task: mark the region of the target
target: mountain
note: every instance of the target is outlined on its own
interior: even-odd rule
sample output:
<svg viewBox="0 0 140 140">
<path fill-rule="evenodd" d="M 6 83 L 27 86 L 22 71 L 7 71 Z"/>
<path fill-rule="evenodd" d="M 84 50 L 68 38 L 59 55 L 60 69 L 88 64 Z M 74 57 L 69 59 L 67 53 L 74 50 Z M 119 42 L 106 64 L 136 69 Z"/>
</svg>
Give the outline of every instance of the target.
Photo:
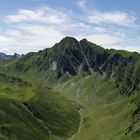
<svg viewBox="0 0 140 140">
<path fill-rule="evenodd" d="M 4 53 L 0 53 L 0 59 L 11 59 L 11 56 L 7 55 Z"/>
<path fill-rule="evenodd" d="M 43 140 L 47 139 L 54 140 L 64 140 L 68 139 L 75 140 L 87 140 L 91 139 L 100 140 L 135 140 L 140 139 L 140 94 L 139 96 L 140 88 L 140 54 L 136 52 L 130 52 L 121 50 L 105 49 L 100 46 L 83 39 L 79 41 L 72 37 L 66 37 L 56 44 L 51 48 L 47 48 L 36 53 L 32 52 L 17 59 L 12 59 L 8 61 L 2 62 L 0 70 L 2 77 L 5 81 L 0 88 L 2 91 L 0 97 L 4 98 L 9 106 L 15 105 L 15 101 L 18 109 L 22 114 L 22 117 L 17 115 L 13 121 L 6 116 L 9 122 L 3 122 L 7 125 L 0 131 L 1 137 L 11 138 L 10 139 L 31 139 L 31 134 L 33 139 L 39 140 L 39 137 Z M 13 112 L 14 110 L 7 109 L 0 105 L 0 109 L 4 109 L 4 113 Z M 25 125 L 21 124 L 17 127 L 13 125 L 19 122 L 21 123 L 21 119 Z M 25 133 L 18 135 L 18 127 Z M 38 137 L 34 134 L 38 131 L 40 136 Z M 35 123 L 35 129 L 31 128 Z M 24 88 L 28 91 L 23 92 Z M 8 79 L 9 83 L 4 79 Z M 30 115 L 29 119 L 26 118 Z"/>
<path fill-rule="evenodd" d="M 55 75 L 57 79 L 58 79 L 66 73 L 68 73 L 73 76 L 79 75 L 81 72 L 89 74 L 96 72 L 109 78 L 113 79 L 113 84 L 120 89 L 121 94 L 125 94 L 129 95 L 132 92 L 138 89 L 140 78 L 139 74 L 140 66 L 140 54 L 135 52 L 129 53 L 131 52 L 123 51 L 109 50 L 103 49 L 103 48 L 84 39 L 79 42 L 74 38 L 70 37 L 66 37 L 58 43 L 56 44 L 51 48 L 46 49 L 37 53 L 30 53 L 18 60 L 14 63 L 14 69 L 12 65 L 12 68 L 16 71 L 26 72 L 31 70 L 41 72 L 39 71 L 46 72 L 49 70 L 55 71 Z"/>
<path fill-rule="evenodd" d="M 4 53 L 0 53 L 0 60 L 7 60 L 15 58 L 20 58 L 21 56 L 20 55 L 16 53 L 13 55 L 8 55 Z"/>
</svg>

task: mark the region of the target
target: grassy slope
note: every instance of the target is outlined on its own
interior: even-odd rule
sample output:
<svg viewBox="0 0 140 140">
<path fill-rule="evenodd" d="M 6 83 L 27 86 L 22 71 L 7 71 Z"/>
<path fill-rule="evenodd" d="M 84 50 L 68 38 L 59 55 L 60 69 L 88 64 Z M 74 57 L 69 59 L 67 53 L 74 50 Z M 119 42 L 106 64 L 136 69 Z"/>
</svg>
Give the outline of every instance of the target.
<svg viewBox="0 0 140 140">
<path fill-rule="evenodd" d="M 56 81 L 57 80 L 53 77 L 54 73 L 51 71 L 49 71 L 45 74 L 38 74 L 34 77 L 31 76 L 30 71 L 26 76 L 28 77 L 38 79 L 37 81 L 46 86 L 46 85 L 53 88 L 57 91 L 60 91 L 61 95 L 80 104 L 82 109 L 81 110 L 83 117 L 83 122 L 81 126 L 80 132 L 71 139 L 74 140 L 91 140 L 89 139 L 104 140 L 137 140 L 137 138 L 132 138 L 129 136 L 124 135 L 128 130 L 129 125 L 130 127 L 130 122 L 131 116 L 133 112 L 136 107 L 131 101 L 132 97 L 128 97 L 125 95 L 120 95 L 119 91 L 114 87 L 112 85 L 112 81 L 110 81 L 106 80 L 103 76 L 98 74 L 99 73 L 95 73 L 92 75 L 86 76 L 82 78 L 82 76 L 79 76 L 73 77 L 68 74 L 63 75 L 63 77 Z"/>
<path fill-rule="evenodd" d="M 31 98 L 35 95 L 34 87 L 35 86 L 31 84 L 27 81 L 20 78 L 8 75 L 1 73 L 0 74 L 0 98 L 5 98 L 19 100 L 24 101 L 25 99 L 25 101 L 30 99 Z"/>
<path fill-rule="evenodd" d="M 59 93 L 55 92 L 50 89 L 46 88 L 37 87 L 18 77 L 8 76 L 4 74 L 0 74 L 0 140 L 49 140 L 47 139 L 55 140 L 64 139 L 70 136 L 77 131 L 79 124 L 80 119 L 79 114 L 77 108 L 74 103 L 68 100 L 63 97 L 59 96 Z"/>
<path fill-rule="evenodd" d="M 0 138 L 6 140 L 14 140 L 19 139 L 23 140 L 28 139 L 32 139 L 35 137 L 39 140 L 40 138 L 42 139 L 46 139 L 48 136 L 47 132 L 44 131 L 39 125 L 32 117 L 22 106 L 22 101 L 26 101 L 33 97 L 35 94 L 34 88 L 30 85 L 26 84 L 23 83 L 26 82 L 22 79 L 15 77 L 9 76 L 2 74 L 0 74 L 0 119 Z"/>
<path fill-rule="evenodd" d="M 107 81 L 103 77 L 96 73 L 91 76 L 85 76 L 85 77 L 81 79 L 81 77 L 76 77 L 66 82 L 62 83 L 63 80 L 69 78 L 66 76 L 58 82 L 62 84 L 58 84 L 55 86 L 56 90 L 60 90 L 63 94 L 65 96 L 76 101 L 81 104 L 82 109 L 81 111 L 83 115 L 83 123 L 81 127 L 80 133 L 79 133 L 71 140 L 94 140 L 92 139 L 99 140 L 127 140 L 129 139 L 136 140 L 136 138 L 132 138 L 129 136 L 125 136 L 125 134 L 130 124 L 130 119 L 135 106 L 134 104 L 130 103 L 131 98 L 126 96 L 120 95 L 118 90 L 113 87 L 112 86 L 111 81 Z"/>
<path fill-rule="evenodd" d="M 70 137 L 72 134 L 76 132 L 79 126 L 80 117 L 77 108 L 79 107 L 73 102 L 68 100 L 64 97 L 61 97 L 60 93 L 52 91 L 52 90 L 47 88 L 45 89 L 38 89 L 37 92 L 36 96 L 34 96 L 28 103 L 27 101 L 27 106 L 34 112 L 39 119 L 43 120 L 43 124 L 46 125 L 53 135 L 60 137 L 61 139 Z"/>
</svg>

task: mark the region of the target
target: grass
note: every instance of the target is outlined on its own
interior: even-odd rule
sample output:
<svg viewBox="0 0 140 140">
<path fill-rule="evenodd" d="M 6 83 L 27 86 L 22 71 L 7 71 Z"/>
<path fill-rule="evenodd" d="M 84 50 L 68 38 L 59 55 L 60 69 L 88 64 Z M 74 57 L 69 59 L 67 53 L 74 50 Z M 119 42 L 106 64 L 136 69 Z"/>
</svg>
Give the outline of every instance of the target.
<svg viewBox="0 0 140 140">
<path fill-rule="evenodd" d="M 82 109 L 83 119 L 83 123 L 81 127 L 80 133 L 79 133 L 71 140 L 124 140 L 128 139 L 133 140 L 137 140 L 137 138 L 136 137 L 126 136 L 125 134 L 127 131 L 130 124 L 130 120 L 132 113 L 135 108 L 135 105 L 131 103 L 131 97 L 123 96 L 125 95 L 120 95 L 118 90 L 112 86 L 111 81 L 106 81 L 103 76 L 100 75 L 96 73 L 95 73 L 91 76 L 86 76 L 81 79 L 81 77 L 76 77 L 66 82 L 57 85 L 55 88 L 63 93 L 63 96 L 65 96 L 70 99 L 76 101 L 81 105 Z"/>
<path fill-rule="evenodd" d="M 36 116 L 42 120 L 43 120 L 45 126 L 46 125 L 48 127 L 52 134 L 58 136 L 62 138 L 67 138 L 71 136 L 72 134 L 76 132 L 79 126 L 80 117 L 78 111 L 78 106 L 73 102 L 68 100 L 64 97 L 61 97 L 60 94 L 51 90 L 46 88 L 45 90 L 43 89 L 38 89 L 38 94 L 28 102 L 27 101 L 27 105 L 36 115 Z"/>
<path fill-rule="evenodd" d="M 81 75 L 73 77 L 68 74 L 66 74 L 56 81 L 51 71 L 46 75 L 42 74 L 38 75 L 37 73 L 34 77 L 30 74 L 20 76 L 24 78 L 29 78 L 31 82 L 33 78 L 37 80 L 42 86 L 36 86 L 33 84 L 27 86 L 23 85 L 21 86 L 17 81 L 15 82 L 4 84 L 4 80 L 1 84 L 0 105 L 0 110 L 4 109 L 2 112 L 7 114 L 5 118 L 10 121 L 8 122 L 2 121 L 1 125 L 4 130 L 0 132 L 2 138 L 14 140 L 14 139 L 18 139 L 23 138 L 23 140 L 28 139 L 43 140 L 47 139 L 54 140 L 66 140 L 78 131 L 80 119 L 78 111 L 80 107 L 83 119 L 82 123 L 80 125 L 80 131 L 70 139 L 73 140 L 93 140 L 91 139 L 100 140 L 137 140 L 138 138 L 125 135 L 131 122 L 130 121 L 132 113 L 135 108 L 135 104 L 131 103 L 131 98 L 124 95 L 120 95 L 118 90 L 112 86 L 111 81 L 106 80 L 103 76 L 96 73 L 89 76 L 81 76 Z M 6 93 L 6 88 L 11 87 L 11 92 L 13 89 L 13 92 Z M 16 110 L 18 112 L 18 116 L 16 113 Z M 8 113 L 13 115 L 9 116 Z M 6 103 L 9 107 L 7 108 Z M 16 114 L 16 118 L 14 115 Z M 38 136 L 37 138 L 36 133 Z"/>
<path fill-rule="evenodd" d="M 2 98 L 13 99 L 22 101 L 26 100 L 25 101 L 30 99 L 31 98 L 35 95 L 34 86 L 35 85 L 33 85 L 27 81 L 21 78 L 16 77 L 7 75 L 0 73 L 0 98 Z"/>
<path fill-rule="evenodd" d="M 66 139 L 76 132 L 79 126 L 80 119 L 80 115 L 78 111 L 78 106 L 74 102 L 69 100 L 64 97 L 60 96 L 58 92 L 51 90 L 53 89 L 44 88 L 40 86 L 36 86 L 25 80 L 21 78 L 16 77 L 3 74 L 0 74 L 1 79 L 0 80 L 0 140 L 49 140 L 47 139 L 54 140 L 60 140 Z"/>
</svg>

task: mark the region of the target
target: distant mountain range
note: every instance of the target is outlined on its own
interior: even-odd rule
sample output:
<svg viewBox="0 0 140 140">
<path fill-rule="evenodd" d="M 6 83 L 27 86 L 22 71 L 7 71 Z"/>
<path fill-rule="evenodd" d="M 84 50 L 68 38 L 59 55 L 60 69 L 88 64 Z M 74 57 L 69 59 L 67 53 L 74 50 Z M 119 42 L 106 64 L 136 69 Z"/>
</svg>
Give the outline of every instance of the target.
<svg viewBox="0 0 140 140">
<path fill-rule="evenodd" d="M 0 59 L 3 60 L 8 60 L 14 58 L 20 58 L 22 56 L 16 53 L 13 55 L 8 55 L 4 53 L 0 52 Z"/>
</svg>

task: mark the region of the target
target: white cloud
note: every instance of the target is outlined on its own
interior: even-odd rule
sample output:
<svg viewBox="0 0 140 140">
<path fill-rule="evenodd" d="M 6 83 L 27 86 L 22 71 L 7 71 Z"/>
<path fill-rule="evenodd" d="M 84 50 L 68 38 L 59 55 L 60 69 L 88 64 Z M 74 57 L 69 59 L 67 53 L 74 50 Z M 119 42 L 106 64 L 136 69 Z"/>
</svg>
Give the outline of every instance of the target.
<svg viewBox="0 0 140 140">
<path fill-rule="evenodd" d="M 25 37 L 24 38 L 25 41 L 26 39 L 27 43 L 24 43 L 28 46 L 35 46 L 50 47 L 56 43 L 57 42 L 64 37 L 59 31 L 51 27 L 49 27 L 38 25 L 30 25 L 26 26 L 27 25 L 23 26 L 20 26 L 19 29 L 20 29 L 24 32 L 26 32 L 27 36 Z"/>
<path fill-rule="evenodd" d="M 104 12 L 104 13 L 91 10 L 90 12 L 86 9 L 86 5 L 87 1 L 85 0 L 78 0 L 78 5 L 85 11 L 84 15 L 78 15 L 69 11 L 66 9 L 54 9 L 50 7 L 45 7 L 34 9 L 20 9 L 14 14 L 6 16 L 4 24 L 7 25 L 8 22 L 8 27 L 2 30 L 2 35 L 0 35 L 0 51 L 4 51 L 11 54 L 15 52 L 20 53 L 26 53 L 30 51 L 37 51 L 44 48 L 53 46 L 54 44 L 58 42 L 67 35 L 76 37 L 79 39 L 86 38 L 90 41 L 103 46 L 104 47 L 111 47 L 118 48 L 119 44 L 125 40 L 129 40 L 129 34 L 126 35 L 125 31 L 120 28 L 116 27 L 115 25 L 131 26 L 135 24 L 136 17 L 123 12 Z M 130 50 L 130 47 L 125 47 L 125 48 Z M 119 46 L 123 49 L 124 46 Z"/>
<path fill-rule="evenodd" d="M 97 27 L 99 26 L 95 27 L 94 26 L 94 31 L 96 31 L 98 33 L 103 33 L 108 31 L 104 28 L 102 27 Z"/>
<path fill-rule="evenodd" d="M 7 24 L 8 23 L 12 23 L 27 22 L 33 22 L 53 24 L 60 24 L 65 23 L 67 17 L 66 16 L 64 12 L 62 11 L 55 10 L 48 7 L 44 7 L 36 10 L 22 9 L 18 10 L 16 14 L 12 15 L 8 15 L 5 20 Z"/>
<path fill-rule="evenodd" d="M 21 31 L 14 29 L 9 29 L 5 31 L 6 36 L 14 37 L 18 37 L 22 35 Z"/>
<path fill-rule="evenodd" d="M 102 12 L 95 9 L 90 9 L 86 6 L 86 2 L 87 3 L 89 2 L 86 0 L 77 0 L 78 6 L 82 9 L 85 14 L 85 17 L 87 17 L 87 20 L 92 23 L 99 24 L 113 24 L 125 26 L 134 26 L 137 19 L 138 18 L 134 16 L 134 14 L 133 16 L 131 11 L 130 13 L 119 11 L 112 11 Z"/>
<path fill-rule="evenodd" d="M 59 41 L 64 37 L 64 31 L 62 34 L 61 30 L 65 28 L 65 30 L 68 24 L 68 20 L 66 14 L 70 12 L 66 13 L 62 11 L 64 10 L 59 10 L 53 9 L 49 7 L 42 7 L 44 8 L 39 8 L 34 10 L 24 9 L 22 9 L 18 10 L 16 14 L 7 16 L 4 23 L 10 25 L 10 28 L 4 29 L 3 29 L 2 33 L 4 34 L 0 36 L 0 50 L 4 50 L 6 52 L 11 54 L 12 53 L 17 52 L 26 53 L 30 51 L 37 51 L 44 48 L 49 47 L 50 47 Z M 8 48 L 6 49 L 8 50 L 4 49 L 3 48 Z"/>
<path fill-rule="evenodd" d="M 15 42 L 15 39 L 13 37 L 9 37 L 0 35 L 0 45 L 8 45 L 12 43 L 10 42 Z"/>
<path fill-rule="evenodd" d="M 0 51 L 3 51 L 10 54 L 15 52 L 20 53 L 26 53 L 32 51 L 37 51 L 43 49 L 47 47 L 51 47 L 52 46 L 59 41 L 64 37 L 59 31 L 51 27 L 48 27 L 44 25 L 28 24 L 23 24 L 25 25 L 21 25 L 17 26 L 17 30 L 9 30 L 5 31 L 5 34 L 7 35 L 0 36 Z M 22 34 L 19 33 L 23 32 L 22 33 Z M 8 49 L 5 49 L 6 48 Z"/>
<path fill-rule="evenodd" d="M 93 35 L 86 35 L 85 38 L 92 42 L 94 42 L 96 44 L 104 46 L 108 45 L 115 44 L 122 41 L 122 38 L 118 37 L 119 36 L 114 36 L 107 34 L 95 34 Z M 82 37 L 78 37 L 76 38 L 82 39 Z"/>
<path fill-rule="evenodd" d="M 54 28 L 50 26 L 41 25 L 35 24 L 25 24 L 17 26 L 17 29 L 21 30 L 22 32 L 26 32 L 28 36 L 29 35 L 33 35 L 37 36 L 35 35 L 40 36 L 48 36 L 52 37 L 56 36 L 60 37 L 58 36 L 62 37 L 61 33 L 57 30 Z"/>
<path fill-rule="evenodd" d="M 7 48 L 0 48 L 0 52 L 9 52 L 9 49 Z"/>
<path fill-rule="evenodd" d="M 136 52 L 134 51 L 139 52 L 140 52 L 140 47 L 137 45 L 119 45 L 115 44 L 117 45 L 108 45 L 103 47 L 110 49 L 122 50 L 126 50 L 132 52 Z"/>
<path fill-rule="evenodd" d="M 129 13 L 114 11 L 116 12 L 112 11 L 114 12 L 96 12 L 91 15 L 88 16 L 88 18 L 91 23 L 102 24 L 106 23 L 107 24 L 114 24 L 126 26 L 134 25 L 137 18 L 134 16 L 127 14 Z"/>
</svg>

